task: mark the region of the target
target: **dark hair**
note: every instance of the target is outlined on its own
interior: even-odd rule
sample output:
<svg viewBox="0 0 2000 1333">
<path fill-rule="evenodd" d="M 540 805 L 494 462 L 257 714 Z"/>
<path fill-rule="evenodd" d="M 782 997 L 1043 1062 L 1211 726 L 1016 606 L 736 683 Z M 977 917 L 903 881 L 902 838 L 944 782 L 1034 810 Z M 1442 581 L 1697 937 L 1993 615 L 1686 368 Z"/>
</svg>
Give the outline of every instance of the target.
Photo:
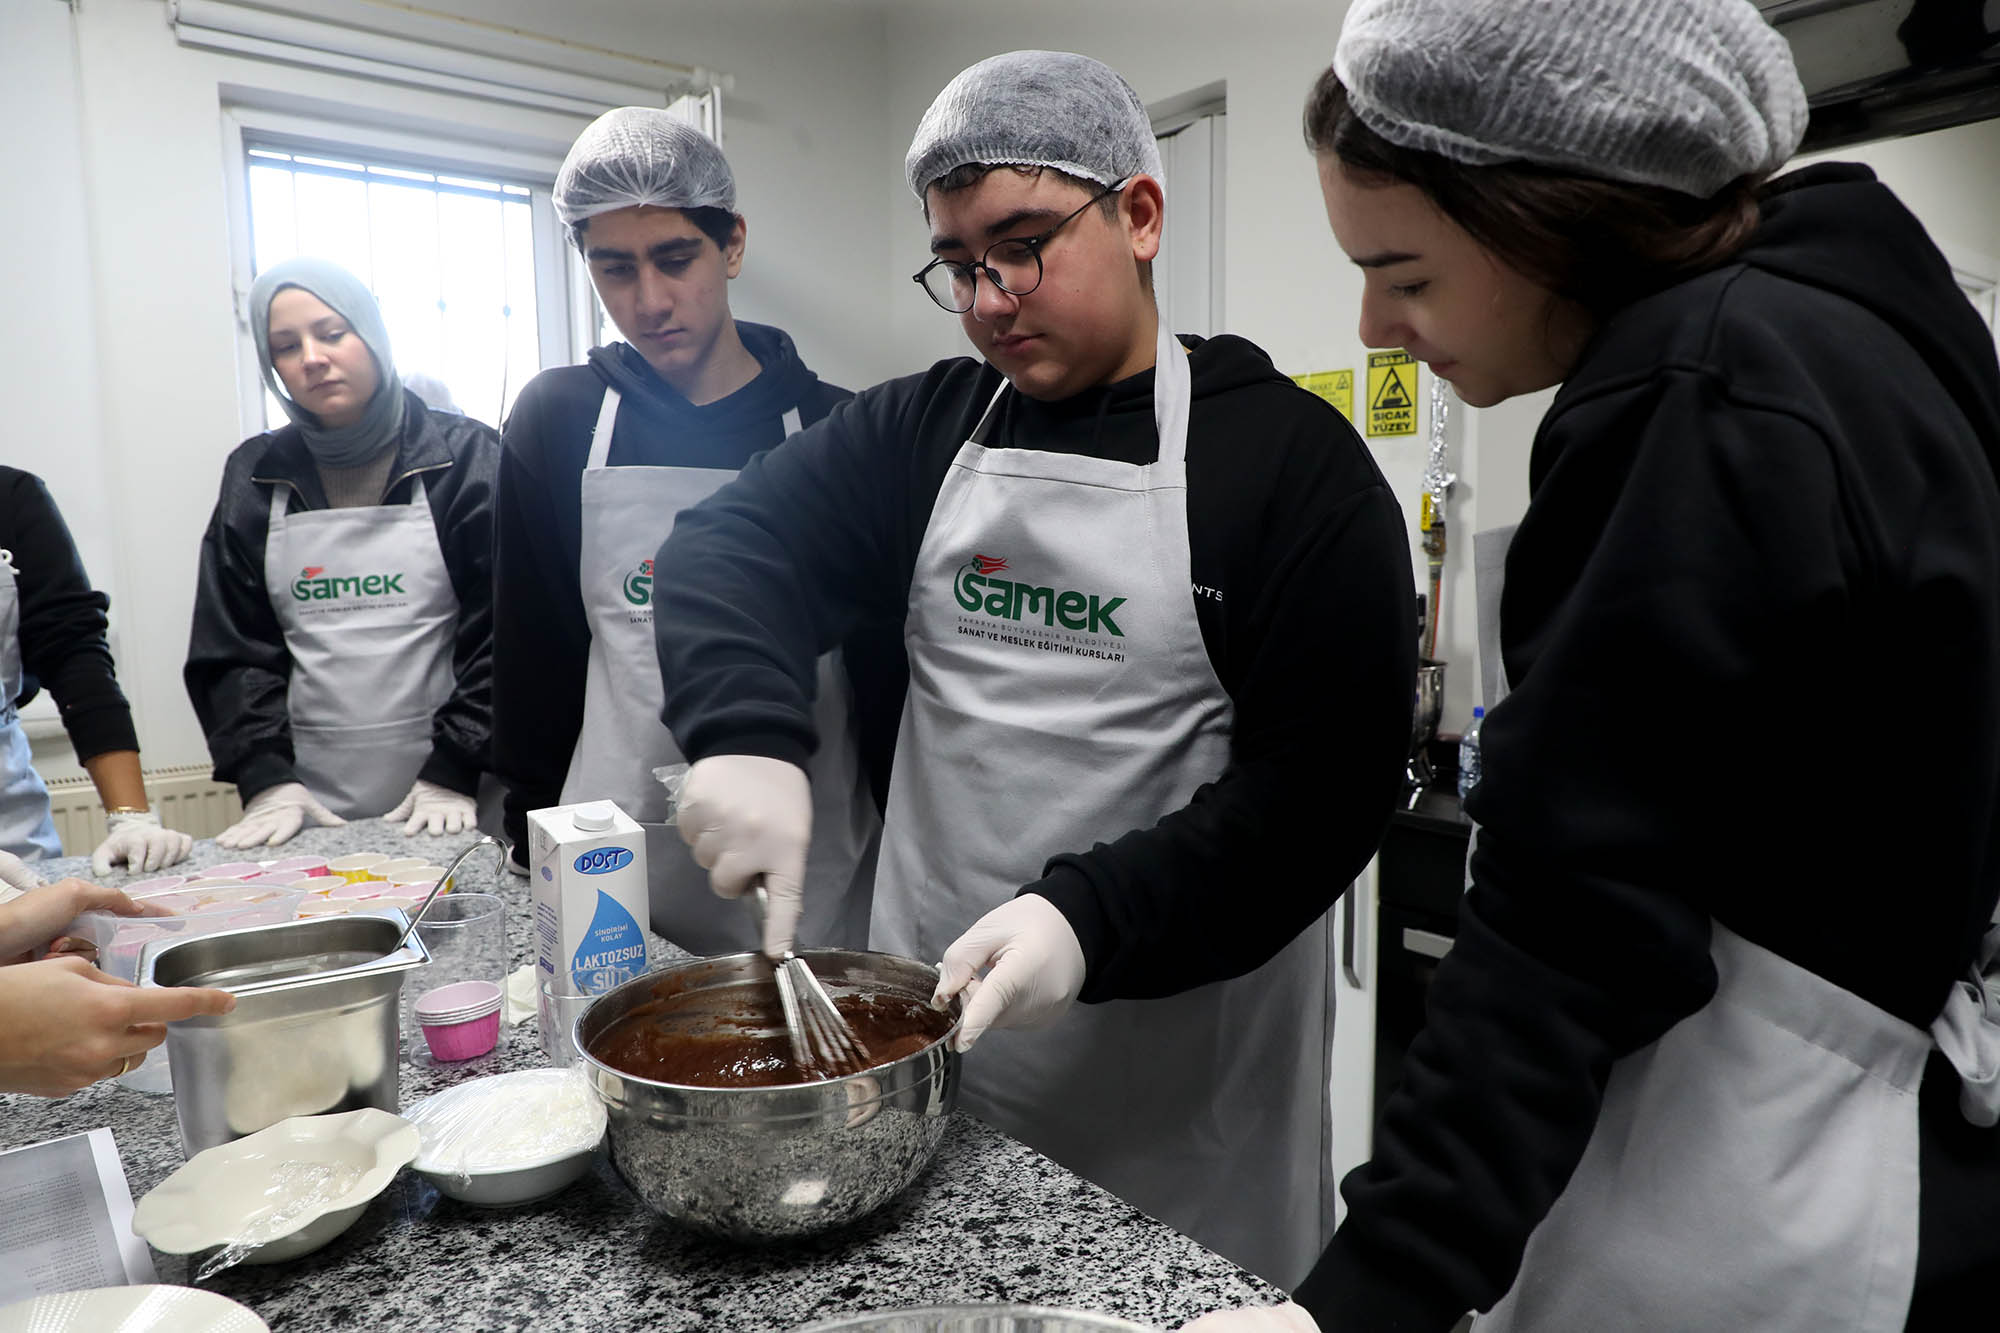
<svg viewBox="0 0 2000 1333">
<path fill-rule="evenodd" d="M 680 210 L 697 228 L 713 241 L 719 250 L 726 250 L 733 236 L 738 215 L 730 210 L 713 206 L 703 206 Z M 580 252 L 583 248 L 583 238 L 590 219 L 586 218 L 571 226 L 571 241 Z"/>
<path fill-rule="evenodd" d="M 1334 157 L 1349 174 L 1411 184 L 1424 192 L 1444 214 L 1515 271 L 1601 319 L 1637 299 L 1728 262 L 1744 247 L 1759 221 L 1758 177 L 1741 177 L 1707 200 L 1663 187 L 1612 181 L 1522 162 L 1469 166 L 1433 153 L 1397 146 L 1367 126 L 1353 110 L 1346 90 L 1331 67 L 1319 77 L 1307 102 L 1303 123 L 1307 145 L 1315 154 Z"/>
<path fill-rule="evenodd" d="M 955 167 L 929 183 L 924 190 L 924 211 L 929 218 L 928 195 L 932 189 L 947 195 L 971 188 L 994 171 L 1005 169 L 1025 178 L 1038 178 L 1046 173 L 1094 194 L 1104 188 L 1099 182 L 1054 168 L 1036 165 L 1001 163 L 966 163 Z M 1097 204 L 1108 219 L 1116 217 L 1119 205 L 1117 194 L 1106 194 Z"/>
</svg>

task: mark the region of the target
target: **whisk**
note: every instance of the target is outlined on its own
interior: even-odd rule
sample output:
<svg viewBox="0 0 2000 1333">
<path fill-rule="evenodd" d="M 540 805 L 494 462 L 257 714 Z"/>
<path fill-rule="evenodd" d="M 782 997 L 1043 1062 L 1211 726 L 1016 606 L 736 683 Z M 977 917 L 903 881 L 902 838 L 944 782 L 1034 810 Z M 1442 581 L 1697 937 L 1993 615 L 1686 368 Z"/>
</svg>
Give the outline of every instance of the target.
<svg viewBox="0 0 2000 1333">
<path fill-rule="evenodd" d="M 803 1069 L 819 1071 L 831 1077 L 859 1072 L 872 1065 L 872 1058 L 806 962 L 788 949 L 773 969 L 794 1060 Z M 748 895 L 756 918 L 761 940 L 768 908 L 768 897 L 761 877 L 753 883 Z"/>
</svg>

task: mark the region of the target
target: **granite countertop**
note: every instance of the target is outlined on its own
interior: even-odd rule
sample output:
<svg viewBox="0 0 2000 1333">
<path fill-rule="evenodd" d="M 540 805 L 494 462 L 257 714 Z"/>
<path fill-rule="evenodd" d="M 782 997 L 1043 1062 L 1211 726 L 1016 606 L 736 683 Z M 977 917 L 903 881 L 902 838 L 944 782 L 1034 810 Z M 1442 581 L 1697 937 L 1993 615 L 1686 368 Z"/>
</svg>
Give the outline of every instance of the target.
<svg viewBox="0 0 2000 1333">
<path fill-rule="evenodd" d="M 602 1155 L 593 1173 L 550 1200 L 513 1209 L 484 1209 L 445 1198 L 407 1169 L 350 1230 L 321 1250 L 285 1264 L 233 1267 L 200 1284 L 253 1308 L 276 1333 L 417 1330 L 700 1330 L 759 1333 L 863 1311 L 948 1302 L 1021 1302 L 1099 1311 L 1168 1330 L 1211 1308 L 1278 1300 L 1276 1289 L 1009 1137 L 960 1113 L 926 1174 L 895 1203 L 850 1228 L 805 1242 L 751 1248 L 702 1239 L 648 1212 Z M 106 1081 L 62 1101 L 0 1094 L 0 1149 L 111 1127 L 136 1201 L 183 1162 L 172 1097 L 147 1095 Z M 405 1105 L 466 1079 L 545 1064 L 533 1019 L 503 1032 L 495 1052 L 460 1064 L 438 1064 L 424 1051 L 406 1052 L 399 1087 Z M 444 864 L 472 839 L 411 838 L 377 820 L 308 831 L 264 856 L 423 853 Z M 508 943 L 515 966 L 529 959 L 528 889 L 483 854 L 467 860 L 460 889 L 498 892 L 509 900 Z M 194 1285 L 187 1258 L 153 1253 L 160 1282 Z M 203 840 L 191 859 L 165 873 L 248 858 Z M 45 879 L 89 870 L 84 857 L 38 865 Z"/>
</svg>

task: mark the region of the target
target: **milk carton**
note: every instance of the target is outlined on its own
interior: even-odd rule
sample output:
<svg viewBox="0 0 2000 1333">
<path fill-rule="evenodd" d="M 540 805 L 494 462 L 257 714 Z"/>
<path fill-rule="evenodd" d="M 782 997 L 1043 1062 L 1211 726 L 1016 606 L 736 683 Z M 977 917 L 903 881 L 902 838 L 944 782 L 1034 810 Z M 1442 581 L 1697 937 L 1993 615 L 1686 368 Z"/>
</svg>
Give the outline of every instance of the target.
<svg viewBox="0 0 2000 1333">
<path fill-rule="evenodd" d="M 527 817 L 539 978 L 569 994 L 588 994 L 611 988 L 623 973 L 637 975 L 647 969 L 646 923 L 649 914 L 645 838 L 642 827 L 610 801 L 600 801 L 530 811 Z"/>
</svg>

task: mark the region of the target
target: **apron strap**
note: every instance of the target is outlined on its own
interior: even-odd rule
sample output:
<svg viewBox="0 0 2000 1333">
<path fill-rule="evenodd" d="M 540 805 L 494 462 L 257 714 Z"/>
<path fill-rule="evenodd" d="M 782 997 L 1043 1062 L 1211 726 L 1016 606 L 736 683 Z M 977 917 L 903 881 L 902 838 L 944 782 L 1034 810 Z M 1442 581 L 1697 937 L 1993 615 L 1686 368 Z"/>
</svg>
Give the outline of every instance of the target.
<svg viewBox="0 0 2000 1333">
<path fill-rule="evenodd" d="M 621 394 L 614 388 L 607 385 L 593 433 L 585 470 L 599 470 L 606 466 Z"/>
<path fill-rule="evenodd" d="M 984 445 L 987 432 L 995 416 L 1002 397 L 1012 383 L 1003 376 L 980 419 L 969 438 L 969 442 L 980 445 Z"/>
<path fill-rule="evenodd" d="M 802 429 L 802 420 L 799 410 L 796 405 L 784 411 L 782 418 L 782 428 L 784 438 L 788 438 Z"/>
<path fill-rule="evenodd" d="M 1156 339 L 1156 369 L 1154 391 L 1155 422 L 1159 440 L 1158 463 L 1178 466 L 1185 461 L 1192 379 L 1187 364 L 1188 354 L 1162 319 Z M 1011 385 L 1004 377 L 968 440 L 972 444 L 983 445 L 1002 396 Z"/>
<path fill-rule="evenodd" d="M 1987 929 L 1968 977 L 1955 983 L 1943 1010 L 1931 1027 L 1932 1039 L 1961 1076 L 1960 1110 L 1975 1127 L 1990 1128 L 2000 1121 L 2000 924 Z"/>
<path fill-rule="evenodd" d="M 1154 394 L 1155 417 L 1159 443 L 1158 464 L 1179 465 L 1185 461 L 1191 394 L 1191 376 L 1188 366 L 1188 354 L 1162 317 L 1158 325 Z"/>
</svg>

